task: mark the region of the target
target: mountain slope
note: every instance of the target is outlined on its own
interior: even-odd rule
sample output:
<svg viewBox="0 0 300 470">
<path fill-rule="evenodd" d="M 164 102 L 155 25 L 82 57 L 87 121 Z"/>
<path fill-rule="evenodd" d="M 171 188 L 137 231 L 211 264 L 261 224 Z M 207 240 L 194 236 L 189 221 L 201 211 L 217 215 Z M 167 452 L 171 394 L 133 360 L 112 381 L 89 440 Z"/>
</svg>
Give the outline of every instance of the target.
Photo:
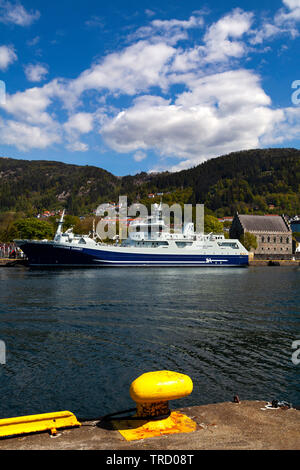
<svg viewBox="0 0 300 470">
<path fill-rule="evenodd" d="M 147 187 L 150 192 L 161 192 L 167 189 L 172 191 L 179 188 L 183 191 L 187 188 L 191 189 L 191 195 L 188 202 L 194 203 L 204 203 L 206 207 L 220 216 L 233 214 L 237 210 L 241 212 L 268 213 L 281 212 L 294 214 L 300 212 L 300 151 L 295 149 L 255 149 L 253 150 L 237 152 L 210 160 L 193 168 L 174 173 L 163 173 L 147 178 Z M 138 175 L 134 177 L 127 177 L 127 185 L 128 189 L 134 185 L 138 189 L 136 182 Z"/>
<path fill-rule="evenodd" d="M 300 151 L 295 149 L 254 149 L 237 152 L 210 160 L 193 168 L 174 173 L 165 172 L 157 174 L 140 173 L 134 176 L 117 177 L 106 171 L 97 167 L 69 165 L 64 163 L 44 161 L 30 161 L 0 158 L 0 203 L 1 211 L 16 211 L 33 212 L 66 207 L 68 212 L 78 215 L 88 213 L 100 203 L 112 200 L 117 201 L 120 194 L 127 195 L 129 204 L 137 200 L 150 205 L 154 200 L 149 200 L 148 193 L 164 192 L 163 201 L 170 203 L 176 202 L 187 203 L 204 203 L 207 209 L 219 216 L 230 215 L 237 211 L 255 213 L 284 213 L 292 215 L 300 212 Z"/>
<path fill-rule="evenodd" d="M 121 184 L 119 179 L 103 169 L 89 166 L 79 166 L 49 161 L 31 161 L 0 158 L 0 206 L 2 211 L 14 210 L 19 211 L 40 211 L 44 209 L 54 209 L 65 207 L 71 213 L 85 212 L 98 201 L 104 201 L 107 197 L 114 196 L 116 189 Z"/>
</svg>

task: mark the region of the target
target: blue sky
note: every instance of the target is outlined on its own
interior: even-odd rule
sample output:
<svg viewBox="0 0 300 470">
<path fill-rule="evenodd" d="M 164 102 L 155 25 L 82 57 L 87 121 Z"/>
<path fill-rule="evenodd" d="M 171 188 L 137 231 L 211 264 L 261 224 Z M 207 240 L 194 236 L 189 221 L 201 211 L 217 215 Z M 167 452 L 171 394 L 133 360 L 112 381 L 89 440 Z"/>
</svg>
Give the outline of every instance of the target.
<svg viewBox="0 0 300 470">
<path fill-rule="evenodd" d="M 54 160 L 78 164 L 99 166 L 117 175 L 133 174 L 143 171 L 173 171 L 194 166 L 208 159 L 234 151 L 252 148 L 283 147 L 299 147 L 300 133 L 300 77 L 299 65 L 300 34 L 300 0 L 250 1 L 205 2 L 190 0 L 112 1 L 108 4 L 99 0 L 64 0 L 48 2 L 40 0 L 0 0 L 0 78 L 6 85 L 5 101 L 0 99 L 0 155 L 14 158 Z"/>
</svg>

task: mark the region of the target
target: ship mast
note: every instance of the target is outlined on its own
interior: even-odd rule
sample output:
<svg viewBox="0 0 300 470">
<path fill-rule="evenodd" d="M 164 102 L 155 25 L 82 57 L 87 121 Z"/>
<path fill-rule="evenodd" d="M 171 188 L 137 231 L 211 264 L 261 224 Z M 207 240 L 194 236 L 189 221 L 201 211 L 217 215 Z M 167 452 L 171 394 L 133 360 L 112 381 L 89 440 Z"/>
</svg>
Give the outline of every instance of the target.
<svg viewBox="0 0 300 470">
<path fill-rule="evenodd" d="M 64 221 L 65 208 L 63 211 L 59 222 L 58 225 L 54 239 L 54 241 L 59 241 L 60 238 L 62 233 L 63 219 Z"/>
</svg>

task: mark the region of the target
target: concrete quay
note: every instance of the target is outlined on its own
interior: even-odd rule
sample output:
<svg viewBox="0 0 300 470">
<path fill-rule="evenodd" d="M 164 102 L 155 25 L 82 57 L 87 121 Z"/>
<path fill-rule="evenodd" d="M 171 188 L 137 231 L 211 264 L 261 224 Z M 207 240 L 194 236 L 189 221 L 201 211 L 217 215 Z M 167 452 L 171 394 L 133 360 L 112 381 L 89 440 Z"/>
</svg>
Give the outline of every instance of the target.
<svg viewBox="0 0 300 470">
<path fill-rule="evenodd" d="M 297 267 L 300 266 L 300 260 L 275 260 L 261 260 L 255 259 L 253 260 L 249 260 L 249 266 L 293 266 Z"/>
<path fill-rule="evenodd" d="M 7 438 L 1 438 L 0 443 L 0 451 L 11 450 L 67 450 L 140 451 L 155 450 L 159 451 L 174 450 L 289 450 L 300 450 L 300 410 L 291 408 L 268 408 L 266 402 L 258 401 L 243 401 L 239 403 L 229 402 L 189 407 L 178 410 L 192 419 L 198 424 L 195 432 L 164 435 L 133 441 L 127 441 L 118 431 L 103 425 L 98 421 L 86 421 L 79 427 L 59 430 L 56 436 L 51 436 L 48 432 Z"/>
<path fill-rule="evenodd" d="M 0 267 L 8 267 L 23 266 L 27 266 L 27 261 L 24 259 L 17 259 L 1 258 L 0 261 Z"/>
</svg>

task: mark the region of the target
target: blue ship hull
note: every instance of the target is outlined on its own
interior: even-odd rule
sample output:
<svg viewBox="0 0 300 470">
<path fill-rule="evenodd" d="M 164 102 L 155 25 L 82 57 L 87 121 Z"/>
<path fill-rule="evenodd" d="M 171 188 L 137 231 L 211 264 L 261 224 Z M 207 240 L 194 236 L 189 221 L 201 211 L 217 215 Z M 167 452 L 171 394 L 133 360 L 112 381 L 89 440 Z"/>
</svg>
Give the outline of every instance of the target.
<svg viewBox="0 0 300 470">
<path fill-rule="evenodd" d="M 139 252 L 135 250 L 125 252 L 121 250 L 111 250 L 103 248 L 99 249 L 81 248 L 63 245 L 56 245 L 55 243 L 31 242 L 29 241 L 22 244 L 21 248 L 27 256 L 29 266 L 44 267 L 94 267 L 117 266 L 197 266 L 201 267 L 220 266 L 248 266 L 248 255 L 205 255 L 194 253 L 185 254 L 159 253 L 151 253 Z"/>
</svg>

